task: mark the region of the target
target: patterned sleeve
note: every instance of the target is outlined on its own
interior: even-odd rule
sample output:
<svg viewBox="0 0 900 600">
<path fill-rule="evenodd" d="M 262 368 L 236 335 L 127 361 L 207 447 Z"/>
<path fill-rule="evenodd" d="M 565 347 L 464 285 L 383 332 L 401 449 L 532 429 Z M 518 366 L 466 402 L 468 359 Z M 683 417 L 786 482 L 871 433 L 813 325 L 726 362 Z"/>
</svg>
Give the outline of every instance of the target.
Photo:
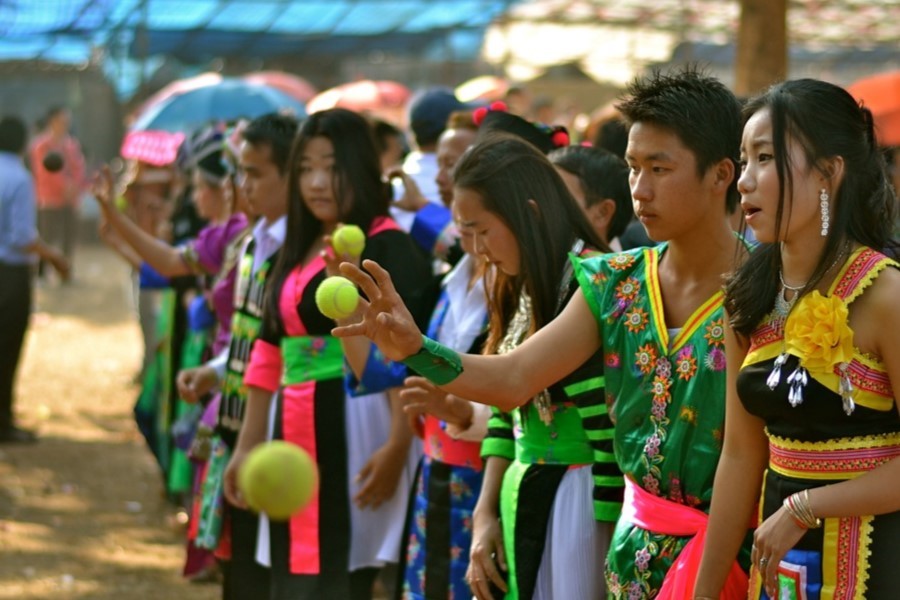
<svg viewBox="0 0 900 600">
<path fill-rule="evenodd" d="M 504 458 L 511 461 L 515 458 L 515 444 L 512 417 L 510 413 L 491 407 L 491 416 L 488 421 L 488 427 L 487 434 L 482 443 L 481 454 L 482 458 L 493 456 Z"/>
<path fill-rule="evenodd" d="M 458 238 L 458 232 L 452 220 L 451 211 L 444 206 L 433 203 L 429 203 L 417 212 L 411 229 L 410 234 L 417 244 L 428 253 L 442 258 L 445 257 Z"/>
<path fill-rule="evenodd" d="M 609 414 L 605 396 L 605 381 L 603 373 L 603 348 L 564 381 L 564 393 L 577 405 L 587 435 L 592 447 L 594 458 L 592 469 L 594 484 L 593 498 L 596 519 L 600 521 L 615 522 L 621 512 L 624 490 L 624 478 L 614 455 L 614 425 Z M 607 277 L 602 266 L 607 262 L 608 255 L 581 259 L 573 258 L 576 279 L 588 303 L 598 327 L 602 330 L 601 309 L 602 295 Z"/>
<path fill-rule="evenodd" d="M 351 396 L 365 395 L 392 388 L 402 386 L 404 380 L 409 374 L 407 367 L 401 363 L 390 361 L 383 354 L 373 343 L 361 377 L 357 378 L 349 368 L 345 377 L 345 387 Z"/>
<path fill-rule="evenodd" d="M 583 367 L 577 370 L 564 381 L 563 391 L 570 401 L 576 404 L 587 436 L 591 445 L 594 459 L 592 471 L 594 485 L 593 494 L 595 517 L 598 521 L 615 522 L 618 518 L 621 511 L 624 489 L 624 479 L 616 461 L 613 447 L 614 427 L 609 415 L 604 392 L 605 382 L 602 370 L 602 351 L 598 351 Z"/>
</svg>

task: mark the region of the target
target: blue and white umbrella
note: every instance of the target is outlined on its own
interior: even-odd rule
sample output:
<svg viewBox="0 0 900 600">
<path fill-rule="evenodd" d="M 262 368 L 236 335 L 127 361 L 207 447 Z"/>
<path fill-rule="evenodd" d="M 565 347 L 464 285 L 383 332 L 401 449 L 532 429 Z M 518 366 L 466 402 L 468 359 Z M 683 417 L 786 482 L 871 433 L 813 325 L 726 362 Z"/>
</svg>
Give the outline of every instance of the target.
<svg viewBox="0 0 900 600">
<path fill-rule="evenodd" d="M 165 97 L 155 104 L 145 107 L 129 129 L 133 131 L 161 131 L 189 133 L 211 122 L 230 121 L 242 118 L 251 119 L 270 112 L 289 112 L 301 118 L 306 116 L 305 106 L 294 98 L 276 88 L 239 79 L 224 79 L 209 85 L 188 90 Z"/>
</svg>

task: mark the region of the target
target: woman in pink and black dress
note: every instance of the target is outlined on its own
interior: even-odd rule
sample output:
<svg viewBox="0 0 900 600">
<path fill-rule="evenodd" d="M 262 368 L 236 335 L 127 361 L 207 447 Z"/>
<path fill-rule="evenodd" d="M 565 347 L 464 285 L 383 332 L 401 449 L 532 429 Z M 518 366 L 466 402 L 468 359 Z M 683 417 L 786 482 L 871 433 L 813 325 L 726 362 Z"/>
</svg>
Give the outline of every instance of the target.
<svg viewBox="0 0 900 600">
<path fill-rule="evenodd" d="M 368 341 L 343 342 L 329 335 L 336 322 L 319 313 L 314 300 L 316 288 L 337 264 L 327 253 L 332 232 L 339 223 L 353 224 L 368 232 L 363 258 L 377 258 L 395 266 L 398 291 L 412 302 L 431 277 L 429 260 L 388 215 L 389 189 L 382 180 L 378 158 L 369 125 L 361 115 L 340 108 L 312 114 L 301 126 L 292 151 L 286 240 L 269 281 L 263 327 L 253 350 L 244 381 L 249 393 L 245 416 L 236 447 L 225 476 L 225 492 L 231 504 L 246 506 L 235 485 L 237 471 L 250 450 L 268 438 L 284 439 L 305 449 L 316 461 L 320 475 L 318 492 L 309 505 L 286 522 L 264 522 L 256 558 L 270 567 L 270 599 L 371 598 L 373 581 L 380 567 L 397 561 L 406 502 L 418 454 L 411 451 L 412 435 L 394 390 L 403 380 L 384 384 L 383 389 L 348 389 L 348 370 L 360 376 L 367 362 L 384 360 Z"/>
</svg>

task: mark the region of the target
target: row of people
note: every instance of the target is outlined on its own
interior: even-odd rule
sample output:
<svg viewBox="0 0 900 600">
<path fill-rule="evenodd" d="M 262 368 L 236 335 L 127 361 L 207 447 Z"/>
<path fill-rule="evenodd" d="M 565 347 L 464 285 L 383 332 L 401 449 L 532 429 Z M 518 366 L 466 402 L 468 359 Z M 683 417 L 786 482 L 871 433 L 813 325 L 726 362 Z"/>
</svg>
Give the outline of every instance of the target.
<svg viewBox="0 0 900 600">
<path fill-rule="evenodd" d="M 885 308 L 897 285 L 893 263 L 876 251 L 890 246 L 894 202 L 871 131 L 871 118 L 841 89 L 816 81 L 787 82 L 748 104 L 742 142 L 740 104 L 721 83 L 691 70 L 637 80 L 620 108 L 630 127 L 627 156 L 635 211 L 657 247 L 601 256 L 617 232 L 597 202 L 576 202 L 579 190 L 593 197 L 597 186 L 575 166 L 583 149 L 556 150 L 549 161 L 542 152 L 562 143 L 554 132 L 492 114 L 467 139 L 452 127 L 441 140 L 447 206 L 417 212 L 407 236 L 390 216 L 390 191 L 384 183 L 368 123 L 356 114 L 338 110 L 314 114 L 291 136 L 242 137 L 239 159 L 249 204 L 263 215 L 242 252 L 231 337 L 221 376 L 204 367 L 181 374 L 183 395 L 197 397 L 221 380 L 216 441 L 203 482 L 198 520 L 225 533 L 204 542 L 226 557 L 225 597 L 370 597 L 374 575 L 403 547 L 402 597 L 619 598 L 743 596 L 749 570 L 757 591 L 771 595 L 793 577 L 826 597 L 847 589 L 889 594 L 886 563 L 897 520 L 896 493 L 886 495 L 897 450 L 898 421 L 890 380 L 894 352 L 876 324 L 894 319 Z M 287 439 L 307 449 L 318 462 L 323 482 L 314 503 L 287 523 L 257 522 L 237 490 L 234 477 L 250 448 L 270 438 Z M 362 312 L 336 324 L 319 314 L 312 298 L 317 281 L 340 271 L 356 280 L 368 301 Z M 437 304 L 426 294 L 430 257 L 453 214 L 464 256 L 444 282 Z M 357 224 L 370 234 L 361 269 L 326 250 L 337 223 Z M 420 422 L 426 448 L 404 535 L 400 531 L 417 450 L 401 407 L 431 414 Z M 740 194 L 749 229 L 763 244 L 754 250 L 728 224 Z M 764 521 L 751 545 L 755 498 L 768 457 Z M 581 176 L 570 186 L 550 161 Z M 829 128 L 816 131 L 809 117 L 826 113 Z M 838 577 L 850 563 L 859 566 L 854 578 Z M 408 367 L 423 376 L 404 380 Z M 472 350 L 491 356 L 457 355 Z"/>
</svg>

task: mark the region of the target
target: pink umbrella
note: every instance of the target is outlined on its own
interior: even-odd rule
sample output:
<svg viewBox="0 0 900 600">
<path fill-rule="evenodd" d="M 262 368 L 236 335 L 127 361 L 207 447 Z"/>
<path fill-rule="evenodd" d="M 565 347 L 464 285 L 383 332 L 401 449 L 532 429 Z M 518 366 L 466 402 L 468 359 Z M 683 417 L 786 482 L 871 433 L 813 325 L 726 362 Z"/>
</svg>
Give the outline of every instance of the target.
<svg viewBox="0 0 900 600">
<path fill-rule="evenodd" d="M 249 82 L 273 87 L 282 91 L 302 102 L 305 103 L 315 96 L 318 91 L 309 82 L 298 76 L 281 71 L 260 71 L 252 73 L 243 76 L 243 79 Z"/>
<path fill-rule="evenodd" d="M 371 80 L 359 80 L 334 87 L 322 92 L 307 103 L 307 112 L 311 114 L 318 111 L 339 107 L 359 112 L 368 112 L 399 122 L 411 93 L 407 87 L 397 82 L 384 80 L 375 81 Z"/>
</svg>

